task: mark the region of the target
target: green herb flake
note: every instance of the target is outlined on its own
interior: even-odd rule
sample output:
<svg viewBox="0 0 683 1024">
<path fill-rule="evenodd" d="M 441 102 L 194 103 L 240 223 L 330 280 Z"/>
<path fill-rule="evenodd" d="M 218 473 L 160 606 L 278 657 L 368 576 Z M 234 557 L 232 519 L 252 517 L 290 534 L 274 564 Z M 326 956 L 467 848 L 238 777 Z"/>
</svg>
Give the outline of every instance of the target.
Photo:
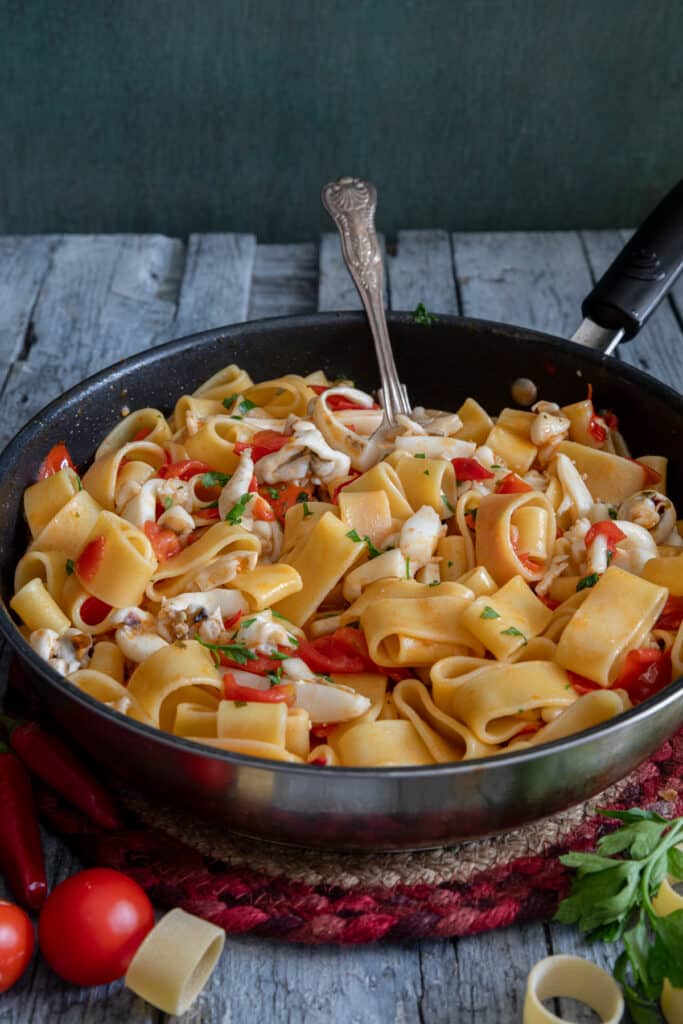
<svg viewBox="0 0 683 1024">
<path fill-rule="evenodd" d="M 490 606 L 486 605 L 483 610 L 479 617 L 484 620 L 497 619 L 501 617 L 499 613 L 495 609 Z"/>
<path fill-rule="evenodd" d="M 414 458 L 420 459 L 424 459 L 426 458 L 426 454 L 424 453 L 415 453 Z"/>
<path fill-rule="evenodd" d="M 251 500 L 253 496 L 250 492 L 242 495 L 238 501 L 228 513 L 225 518 L 225 520 L 233 525 L 237 525 L 241 523 L 243 514 L 245 513 L 246 507 Z"/>
<path fill-rule="evenodd" d="M 66 560 L 65 567 L 67 575 L 71 576 L 74 572 L 75 563 L 74 560 L 70 558 Z"/>
<path fill-rule="evenodd" d="M 245 620 L 240 623 L 240 629 L 246 629 L 253 625 L 256 621 L 256 617 L 252 617 Z"/>
<path fill-rule="evenodd" d="M 427 469 L 423 471 L 423 475 L 430 476 L 430 471 Z"/>
<path fill-rule="evenodd" d="M 455 509 L 449 501 L 445 494 L 441 493 L 441 497 L 448 510 L 452 513 L 455 512 Z"/>
<path fill-rule="evenodd" d="M 523 642 L 523 646 L 527 646 L 528 642 L 526 637 L 516 626 L 511 626 L 501 632 L 501 635 L 512 636 L 521 638 Z"/>
<path fill-rule="evenodd" d="M 430 587 L 435 587 L 440 585 L 441 581 L 439 580 L 434 580 L 427 585 Z"/>
<path fill-rule="evenodd" d="M 371 560 L 380 555 L 381 551 L 374 545 L 372 541 L 368 535 L 364 535 L 363 539 L 368 549 L 369 555 L 369 559 Z"/>
<path fill-rule="evenodd" d="M 239 415 L 231 415 L 230 418 L 234 420 L 240 420 L 240 422 L 243 418 L 243 416 Z"/>
<path fill-rule="evenodd" d="M 228 410 L 230 410 L 239 396 L 238 393 L 234 393 L 229 396 L 225 397 L 222 401 L 223 406 Z"/>
<path fill-rule="evenodd" d="M 357 543 L 361 543 L 362 539 L 358 533 L 355 529 L 351 529 L 345 534 L 348 538 Z"/>
<path fill-rule="evenodd" d="M 168 511 L 172 507 L 173 503 L 173 499 L 169 496 L 162 497 L 162 502 L 164 509 Z"/>
<path fill-rule="evenodd" d="M 454 563 L 450 560 L 447 561 L 447 566 L 448 568 L 452 568 L 453 564 Z"/>
<path fill-rule="evenodd" d="M 578 592 L 587 588 L 591 588 L 597 584 L 600 578 L 598 573 L 592 573 L 580 579 L 576 585 L 576 591 Z"/>
<path fill-rule="evenodd" d="M 202 474 L 200 481 L 202 487 L 209 488 L 217 486 L 223 487 L 231 478 L 231 474 L 227 474 L 213 471 Z"/>
<path fill-rule="evenodd" d="M 79 491 L 79 492 L 83 490 L 83 487 L 82 482 L 80 476 L 76 475 L 77 490 Z"/>
<path fill-rule="evenodd" d="M 308 492 L 304 491 L 300 491 L 296 498 L 296 503 L 304 503 L 310 500 L 310 496 Z"/>
<path fill-rule="evenodd" d="M 241 414 L 245 414 L 256 407 L 256 403 L 246 398 L 240 402 L 238 407 Z"/>
<path fill-rule="evenodd" d="M 288 633 L 288 638 L 290 642 L 295 648 L 299 648 L 299 641 L 297 637 L 290 633 Z"/>
<path fill-rule="evenodd" d="M 265 487 L 266 490 L 271 500 L 277 500 L 280 496 L 281 491 L 274 487 Z"/>
<path fill-rule="evenodd" d="M 270 688 L 277 686 L 281 684 L 282 672 L 282 666 L 279 666 L 275 672 L 271 672 L 267 673 L 267 677 L 269 681 Z"/>
<path fill-rule="evenodd" d="M 309 517 L 313 515 L 313 513 L 309 506 L 307 502 L 303 502 L 303 517 L 305 518 Z"/>
<path fill-rule="evenodd" d="M 219 645 L 204 641 L 198 634 L 194 637 L 200 644 L 214 653 L 217 664 L 220 664 L 219 654 L 223 654 L 227 658 L 240 665 L 246 665 L 249 661 L 257 660 L 257 655 L 243 643 L 232 643 L 224 645 Z"/>
<path fill-rule="evenodd" d="M 248 702 L 245 700 L 236 700 L 238 701 L 233 701 L 233 704 L 235 708 L 242 708 L 247 706 Z"/>
<path fill-rule="evenodd" d="M 410 565 L 410 559 L 407 557 L 405 557 L 405 576 L 406 580 L 411 578 Z"/>
<path fill-rule="evenodd" d="M 271 615 L 283 621 L 288 621 L 285 616 L 280 613 L 274 609 L 271 609 Z"/>
<path fill-rule="evenodd" d="M 282 661 L 286 660 L 292 656 L 279 651 L 274 651 L 268 654 L 269 659 L 278 661 Z"/>
<path fill-rule="evenodd" d="M 424 303 L 420 301 L 413 312 L 413 321 L 417 324 L 424 326 L 430 326 L 438 320 L 438 317 L 434 314 L 428 311 Z"/>
</svg>

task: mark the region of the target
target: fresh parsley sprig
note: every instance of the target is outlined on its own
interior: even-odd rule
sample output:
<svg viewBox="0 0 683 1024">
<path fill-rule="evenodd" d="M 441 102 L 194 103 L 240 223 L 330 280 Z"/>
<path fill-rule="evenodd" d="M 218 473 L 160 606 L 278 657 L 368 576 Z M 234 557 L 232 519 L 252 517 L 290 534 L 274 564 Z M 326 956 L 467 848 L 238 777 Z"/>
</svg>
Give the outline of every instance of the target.
<svg viewBox="0 0 683 1024">
<path fill-rule="evenodd" d="M 412 314 L 414 323 L 426 326 L 430 326 L 438 320 L 438 317 L 434 314 L 428 311 L 424 303 L 423 302 L 419 302 Z"/>
<path fill-rule="evenodd" d="M 614 966 L 614 975 L 623 988 L 626 1001 L 635 1024 L 652 1024 L 660 1020 L 658 1005 L 664 977 L 675 987 L 683 987 L 683 909 L 659 918 L 652 903 L 666 874 L 679 879 L 683 878 L 683 854 L 676 846 L 683 841 L 683 818 L 666 819 L 654 812 L 636 808 L 628 811 L 600 811 L 604 816 L 620 820 L 624 824 L 598 841 L 596 853 L 571 852 L 561 857 L 561 863 L 576 870 L 570 893 L 559 905 L 554 919 L 565 924 L 576 923 L 592 939 L 611 941 L 622 939 L 624 947 Z"/>
<path fill-rule="evenodd" d="M 217 664 L 220 664 L 219 654 L 223 654 L 227 658 L 241 665 L 246 665 L 248 661 L 252 661 L 257 659 L 256 653 L 250 649 L 243 643 L 215 644 L 205 641 L 197 634 L 196 638 L 201 645 L 213 652 Z"/>
</svg>

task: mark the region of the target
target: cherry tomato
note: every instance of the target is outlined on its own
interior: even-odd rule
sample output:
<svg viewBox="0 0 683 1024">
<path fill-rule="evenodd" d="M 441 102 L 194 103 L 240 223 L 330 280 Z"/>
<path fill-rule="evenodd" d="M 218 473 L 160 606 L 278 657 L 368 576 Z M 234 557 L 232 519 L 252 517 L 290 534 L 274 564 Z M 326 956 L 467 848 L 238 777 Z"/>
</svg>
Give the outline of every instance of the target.
<svg viewBox="0 0 683 1024">
<path fill-rule="evenodd" d="M 450 461 L 454 468 L 457 482 L 484 480 L 493 478 L 494 474 L 486 468 L 474 458 L 455 458 Z"/>
<path fill-rule="evenodd" d="M 299 502 L 313 500 L 313 489 L 311 485 L 302 486 L 295 483 L 277 484 L 273 487 L 259 487 L 259 493 L 270 505 L 278 521 L 283 524 L 287 510 Z M 277 497 L 273 494 L 277 490 Z"/>
<path fill-rule="evenodd" d="M 496 493 L 502 494 L 521 493 L 525 493 L 534 490 L 529 484 L 524 481 L 515 473 L 510 473 L 500 482 L 496 488 Z"/>
<path fill-rule="evenodd" d="M 625 535 L 621 529 L 611 520 L 605 520 L 592 525 L 586 534 L 584 539 L 586 547 L 589 547 L 594 540 L 599 536 L 605 536 L 607 544 L 607 551 L 613 554 L 616 552 L 616 546 L 618 542 L 625 539 Z"/>
<path fill-rule="evenodd" d="M 83 603 L 80 608 L 80 615 L 82 619 L 87 625 L 92 626 L 97 625 L 104 620 L 111 609 L 110 605 L 93 596 L 89 596 Z"/>
<path fill-rule="evenodd" d="M 0 993 L 7 991 L 19 980 L 31 959 L 35 944 L 33 928 L 30 918 L 21 907 L 0 899 Z"/>
<path fill-rule="evenodd" d="M 612 688 L 621 688 L 626 690 L 634 704 L 640 703 L 670 684 L 672 677 L 672 666 L 670 653 L 662 651 L 658 648 L 644 648 L 632 650 L 628 653 L 621 671 Z"/>
<path fill-rule="evenodd" d="M 683 620 L 683 597 L 670 595 L 656 624 L 656 628 L 668 630 L 677 630 Z"/>
<path fill-rule="evenodd" d="M 37 480 L 42 480 L 56 473 L 63 468 L 75 468 L 70 455 L 64 443 L 60 443 L 53 446 L 41 464 L 38 473 Z"/>
<path fill-rule="evenodd" d="M 49 895 L 42 909 L 39 920 L 39 942 L 42 953 L 53 970 L 65 980 L 80 986 L 90 986 L 108 983 L 122 977 L 139 946 L 154 924 L 154 916 L 151 902 L 139 884 L 124 874 L 108 868 L 92 868 L 73 875 L 58 885 Z"/>
<path fill-rule="evenodd" d="M 210 472 L 210 467 L 205 463 L 199 460 L 184 460 L 176 463 L 164 463 L 160 468 L 158 472 L 158 476 L 164 478 L 175 478 L 186 481 L 193 476 Z"/>
<path fill-rule="evenodd" d="M 591 680 L 586 677 L 567 669 L 567 674 L 573 688 L 577 694 L 582 695 L 592 691 L 601 689 L 600 685 Z"/>
<path fill-rule="evenodd" d="M 331 634 L 312 641 L 301 641 L 298 654 L 313 672 L 329 674 L 334 673 L 341 674 L 356 673 L 371 670 L 373 665 L 368 652 L 365 638 L 360 630 L 349 627 L 341 627 Z"/>
<path fill-rule="evenodd" d="M 244 663 L 240 663 L 228 657 L 223 652 L 218 652 L 221 665 L 228 668 L 239 669 L 245 670 L 257 675 L 265 676 L 272 672 L 275 673 L 281 667 L 282 663 L 281 659 L 269 658 L 266 656 L 258 656 Z M 291 654 L 291 650 L 287 652 Z"/>
<path fill-rule="evenodd" d="M 289 436 L 274 430 L 264 430 L 255 432 L 250 442 L 236 442 L 234 446 L 234 451 L 238 455 L 249 449 L 251 450 L 251 456 L 254 462 L 258 462 L 262 458 L 267 455 L 280 450 L 290 439 Z"/>
<path fill-rule="evenodd" d="M 87 544 L 78 558 L 75 563 L 75 570 L 82 581 L 87 583 L 92 581 L 97 573 L 103 557 L 105 548 L 105 537 L 101 535 L 96 537 Z"/>
<path fill-rule="evenodd" d="M 223 675 L 223 698 L 226 700 L 262 703 L 276 703 L 285 702 L 289 707 L 293 705 L 295 697 L 294 687 L 285 683 L 273 686 L 267 690 L 262 690 L 245 685 L 238 684 L 232 673 L 228 672 Z"/>
<path fill-rule="evenodd" d="M 171 558 L 182 550 L 182 545 L 176 533 L 171 530 L 160 527 L 157 523 L 150 520 L 144 523 L 144 532 L 150 541 L 157 559 L 161 562 L 165 561 Z"/>
<path fill-rule="evenodd" d="M 262 495 L 258 494 L 251 505 L 250 510 L 255 520 L 265 522 L 276 520 L 275 512 L 269 503 Z"/>
</svg>

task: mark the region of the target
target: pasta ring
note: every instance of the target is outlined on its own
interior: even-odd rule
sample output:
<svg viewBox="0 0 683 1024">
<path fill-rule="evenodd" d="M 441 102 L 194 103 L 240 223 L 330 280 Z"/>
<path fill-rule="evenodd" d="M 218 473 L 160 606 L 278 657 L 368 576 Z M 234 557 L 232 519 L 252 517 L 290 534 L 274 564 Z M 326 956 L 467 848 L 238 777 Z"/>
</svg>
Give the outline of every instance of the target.
<svg viewBox="0 0 683 1024">
<path fill-rule="evenodd" d="M 559 996 L 580 999 L 600 1016 L 601 1024 L 619 1024 L 624 1011 L 624 1001 L 620 988 L 612 977 L 606 971 L 582 957 L 567 955 L 552 955 L 538 962 L 529 973 L 523 1013 L 523 1024 L 563 1024 L 563 1019 L 543 1007 L 543 1000 Z"/>
</svg>

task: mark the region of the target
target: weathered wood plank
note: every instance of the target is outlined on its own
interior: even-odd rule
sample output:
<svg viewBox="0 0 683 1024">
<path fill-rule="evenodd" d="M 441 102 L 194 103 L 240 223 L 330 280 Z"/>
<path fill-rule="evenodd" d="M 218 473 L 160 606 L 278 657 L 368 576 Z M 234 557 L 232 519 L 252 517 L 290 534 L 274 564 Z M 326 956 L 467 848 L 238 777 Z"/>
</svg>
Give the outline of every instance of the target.
<svg viewBox="0 0 683 1024">
<path fill-rule="evenodd" d="M 319 271 L 318 308 L 321 311 L 336 310 L 352 310 L 361 309 L 362 305 L 354 284 L 342 258 L 340 238 L 337 233 L 325 233 L 321 238 L 320 246 Z M 386 267 L 386 246 L 384 236 L 377 235 L 384 261 Z M 384 287 L 385 304 L 387 303 L 388 285 L 385 274 Z"/>
<path fill-rule="evenodd" d="M 33 310 L 50 265 L 51 255 L 59 240 L 59 236 L 38 236 L 34 237 L 0 237 L 0 385 L 4 380 L 12 363 L 30 343 L 30 324 Z"/>
<path fill-rule="evenodd" d="M 569 338 L 581 321 L 580 303 L 591 287 L 591 278 L 579 236 L 573 232 L 492 233 L 455 234 L 453 238 L 455 270 L 460 289 L 463 314 L 527 326 Z"/>
<path fill-rule="evenodd" d="M 313 243 L 298 243 L 286 245 L 257 245 L 252 276 L 248 319 L 314 312 L 317 307 L 318 255 L 317 246 Z"/>
<path fill-rule="evenodd" d="M 43 283 L 31 316 L 31 344 L 15 359 L 2 392 L 3 414 L 0 426 L 0 444 L 4 444 L 23 423 L 48 402 L 88 375 L 105 366 L 167 337 L 174 315 L 183 250 L 181 242 L 160 236 L 64 236 L 53 249 L 50 271 Z"/>
<path fill-rule="evenodd" d="M 422 231 L 412 230 L 398 232 L 397 253 L 388 257 L 388 269 L 392 309 L 412 311 L 421 301 L 430 312 L 448 314 L 458 313 L 458 306 L 453 269 L 451 242 L 447 232 L 438 230 Z"/>
<path fill-rule="evenodd" d="M 210 328 L 243 321 L 247 318 L 251 278 L 256 248 L 256 239 L 254 235 L 215 234 L 194 234 L 190 236 L 177 313 L 171 333 L 176 337 Z"/>
<path fill-rule="evenodd" d="M 619 345 L 618 354 L 621 359 L 663 380 L 679 390 L 683 390 L 683 338 L 681 334 L 681 326 L 670 300 L 665 299 L 638 336 L 632 341 Z M 631 232 L 624 230 L 608 231 L 584 231 L 581 235 L 594 279 L 598 279 L 628 239 Z M 683 290 L 676 294 L 683 295 Z"/>
</svg>

